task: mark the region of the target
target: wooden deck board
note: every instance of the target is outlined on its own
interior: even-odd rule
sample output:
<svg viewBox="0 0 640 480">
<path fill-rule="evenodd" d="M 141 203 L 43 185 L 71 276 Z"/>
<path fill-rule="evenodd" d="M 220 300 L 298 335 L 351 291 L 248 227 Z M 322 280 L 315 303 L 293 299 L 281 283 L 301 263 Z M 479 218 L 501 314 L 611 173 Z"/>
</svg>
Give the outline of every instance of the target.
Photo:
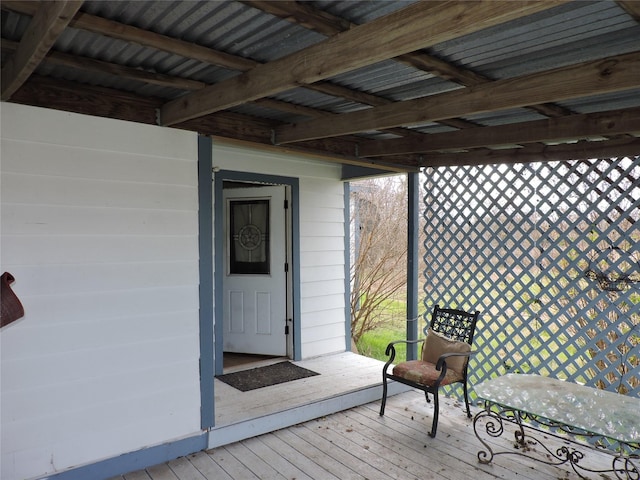
<svg viewBox="0 0 640 480">
<path fill-rule="evenodd" d="M 389 398 L 385 416 L 379 417 L 379 402 L 375 402 L 232 444 L 187 456 L 140 472 L 134 472 L 118 478 L 128 480 L 174 480 L 245 479 L 348 480 L 423 479 L 468 480 L 520 479 L 529 480 L 578 478 L 568 466 L 554 467 L 517 456 L 499 456 L 489 465 L 480 464 L 476 455 L 482 446 L 474 435 L 472 420 L 467 418 L 461 405 L 455 400 L 442 398 L 440 421 L 437 438 L 433 439 L 428 436 L 434 406 L 426 403 L 422 392 L 410 391 Z M 502 449 L 509 449 L 513 444 L 511 431 L 491 443 Z M 601 454 L 600 466 L 609 467 L 610 457 Z"/>
<path fill-rule="evenodd" d="M 321 374 L 316 376 L 289 382 L 285 385 L 276 385 L 247 392 L 241 392 L 219 380 L 215 380 L 215 414 L 216 426 L 228 425 L 249 418 L 261 417 L 282 410 L 283 406 L 290 408 L 307 404 L 321 396 L 327 398 L 381 383 L 382 363 L 376 360 L 348 352 L 316 358 L 293 363 Z"/>
<path fill-rule="evenodd" d="M 384 417 L 379 416 L 380 401 L 376 397 L 381 381 L 382 362 L 350 353 L 344 353 L 295 363 L 321 375 L 247 392 L 241 392 L 216 380 L 216 428 L 209 434 L 224 440 L 227 431 L 240 429 L 254 433 L 218 443 L 208 443 L 214 448 L 119 477 L 113 480 L 249 480 L 253 479 L 340 480 L 432 479 L 453 480 L 512 480 L 573 479 L 578 477 L 569 466 L 554 467 L 519 456 L 499 455 L 489 466 L 478 462 L 478 453 L 483 447 L 474 432 L 472 419 L 467 418 L 463 405 L 456 400 L 441 396 L 441 410 L 437 437 L 433 439 L 428 436 L 433 414 L 433 403 L 426 403 L 423 392 L 412 390 L 389 397 Z M 507 424 L 507 433 L 496 439 L 484 439 L 497 451 L 512 450 L 514 426 Z M 611 456 L 589 452 L 592 464 L 600 468 L 610 468 Z M 345 396 L 362 394 L 358 403 L 346 403 Z M 554 439 L 553 448 L 561 447 L 561 441 Z M 261 431 L 256 424 L 271 427 Z M 298 417 L 300 408 L 308 412 Z M 332 406 L 323 413 L 328 401 Z M 283 414 L 290 423 L 283 423 Z M 591 475 L 600 480 L 603 476 Z"/>
</svg>

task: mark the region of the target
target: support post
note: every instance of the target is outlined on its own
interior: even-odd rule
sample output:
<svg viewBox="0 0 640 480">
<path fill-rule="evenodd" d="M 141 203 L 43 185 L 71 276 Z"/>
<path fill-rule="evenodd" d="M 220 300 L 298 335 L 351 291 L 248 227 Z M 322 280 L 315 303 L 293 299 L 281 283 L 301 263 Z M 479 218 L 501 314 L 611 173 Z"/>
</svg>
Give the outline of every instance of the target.
<svg viewBox="0 0 640 480">
<path fill-rule="evenodd" d="M 407 340 L 418 340 L 418 269 L 419 253 L 418 249 L 419 227 L 419 173 L 407 173 L 408 179 L 407 240 L 407 322 L 406 326 Z M 418 358 L 418 344 L 409 344 L 407 347 L 407 360 L 414 360 Z"/>
</svg>

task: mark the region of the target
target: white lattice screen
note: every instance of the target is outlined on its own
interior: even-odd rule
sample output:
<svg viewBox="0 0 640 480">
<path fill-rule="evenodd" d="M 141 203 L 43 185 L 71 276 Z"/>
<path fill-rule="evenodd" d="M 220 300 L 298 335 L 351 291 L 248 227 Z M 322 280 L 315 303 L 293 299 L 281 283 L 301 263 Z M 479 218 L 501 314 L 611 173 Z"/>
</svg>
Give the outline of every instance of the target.
<svg viewBox="0 0 640 480">
<path fill-rule="evenodd" d="M 598 264 L 605 270 L 616 268 L 627 274 L 637 269 L 640 256 L 640 157 L 585 161 L 431 168 L 424 170 L 425 269 L 424 302 L 427 312 L 437 305 L 482 311 L 474 343 L 479 352 L 470 362 L 470 381 L 471 385 L 507 372 L 537 373 L 640 397 L 640 283 L 622 292 L 604 292 L 596 282 L 587 278 L 584 273 L 598 261 L 594 256 L 602 251 L 611 253 L 606 263 Z"/>
</svg>

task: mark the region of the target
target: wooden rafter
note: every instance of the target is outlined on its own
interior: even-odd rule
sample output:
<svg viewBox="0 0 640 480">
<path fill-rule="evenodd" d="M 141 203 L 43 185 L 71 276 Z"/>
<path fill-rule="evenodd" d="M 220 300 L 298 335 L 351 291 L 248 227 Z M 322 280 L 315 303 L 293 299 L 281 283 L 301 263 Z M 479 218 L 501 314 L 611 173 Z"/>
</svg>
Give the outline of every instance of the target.
<svg viewBox="0 0 640 480">
<path fill-rule="evenodd" d="M 78 12 L 69 23 L 69 26 L 129 42 L 132 42 L 162 51 L 198 60 L 209 64 L 240 71 L 247 71 L 256 66 L 258 62 L 215 50 L 189 42 L 170 37 L 136 27 L 82 12 Z M 2 7 L 24 14 L 34 16 L 40 9 L 39 2 L 8 0 L 3 0 Z"/>
<path fill-rule="evenodd" d="M 336 16 L 327 13 L 312 6 L 294 1 L 281 1 L 277 2 L 262 0 L 245 0 L 244 3 L 286 20 L 327 35 L 332 36 L 355 27 L 356 25 Z M 425 71 L 444 79 L 469 87 L 490 82 L 492 79 L 471 70 L 457 66 L 422 51 L 415 51 L 398 56 L 394 59 L 420 70 Z M 572 114 L 571 110 L 552 104 L 530 105 L 529 108 L 549 117 L 554 117 Z"/>
<path fill-rule="evenodd" d="M 302 26 L 308 29 L 313 30 L 328 36 L 332 36 L 357 26 L 345 19 L 344 19 L 318 9 L 307 3 L 289 0 L 272 1 L 266 0 L 243 0 L 242 3 L 253 7 L 270 14 Z"/>
<path fill-rule="evenodd" d="M 640 23 L 640 2 L 637 0 L 617 0 L 617 3 L 631 16 L 638 22 Z"/>
<path fill-rule="evenodd" d="M 486 150 L 463 153 L 430 154 L 424 156 L 420 164 L 424 167 L 483 164 L 573 160 L 635 156 L 640 152 L 640 138 L 630 137 L 631 138 L 616 139 L 604 141 L 584 141 L 572 144 L 552 145 L 554 146 L 537 145 L 519 149 L 499 150 Z"/>
<path fill-rule="evenodd" d="M 467 149 L 488 146 L 499 146 L 539 142 L 584 139 L 602 136 L 612 136 L 629 133 L 640 133 L 640 108 L 631 108 L 617 111 L 577 115 L 505 125 L 477 128 L 460 131 L 426 135 L 423 140 L 406 139 L 388 140 L 372 142 L 361 146 L 360 155 L 364 157 L 418 153 L 433 151 Z"/>
<path fill-rule="evenodd" d="M 632 89 L 640 87 L 640 51 L 603 60 L 598 60 L 521 77 L 496 81 L 469 89 L 464 89 L 341 115 L 338 119 L 312 121 L 292 126 L 281 126 L 276 133 L 276 143 L 286 143 L 307 140 L 314 138 L 337 136 L 385 128 L 414 125 L 442 119 L 556 101 L 585 96 Z"/>
<path fill-rule="evenodd" d="M 280 59 L 258 66 L 243 74 L 169 102 L 161 110 L 161 124 L 170 125 L 211 113 L 307 84 L 423 48 L 427 46 L 556 6 L 562 2 L 516 2 L 488 1 L 463 3 L 455 2 L 419 2 L 386 16 L 347 31 Z"/>
<path fill-rule="evenodd" d="M 222 67 L 244 72 L 258 66 L 260 62 L 218 51 L 153 32 L 143 30 L 139 28 L 84 13 L 78 13 L 70 23 L 71 27 L 129 42 L 133 42 L 152 48 Z M 66 66 L 96 73 L 108 74 L 156 85 L 191 91 L 202 89 L 207 85 L 202 82 L 150 72 L 137 68 L 132 68 L 84 57 L 69 55 L 57 52 L 50 52 L 46 59 L 49 63 Z M 323 81 L 305 87 L 328 95 L 341 97 L 354 102 L 375 106 L 389 104 L 391 100 Z M 272 99 L 259 99 L 261 105 L 278 111 L 302 114 L 312 118 L 327 116 L 329 112 L 296 105 Z M 24 14 L 32 16 L 36 14 L 38 3 L 15 0 L 5 0 L 2 7 Z M 417 134 L 406 129 L 389 129 L 390 133 L 402 136 L 416 137 Z M 2 50 L 15 49 L 15 42 L 3 40 Z M 301 5 L 294 2 L 281 2 L 291 8 L 289 3 L 293 3 L 305 11 L 314 10 L 309 5 Z M 280 3 L 266 2 L 273 9 L 279 7 Z M 315 17 L 322 18 L 322 13 L 315 13 Z"/>
<path fill-rule="evenodd" d="M 71 0 L 56 2 L 44 2 L 40 7 L 30 22 L 15 52 L 2 68 L 1 73 L 1 88 L 0 99 L 4 101 L 9 99 L 29 77 L 37 67 L 76 13 L 82 4 L 82 0 Z"/>
</svg>

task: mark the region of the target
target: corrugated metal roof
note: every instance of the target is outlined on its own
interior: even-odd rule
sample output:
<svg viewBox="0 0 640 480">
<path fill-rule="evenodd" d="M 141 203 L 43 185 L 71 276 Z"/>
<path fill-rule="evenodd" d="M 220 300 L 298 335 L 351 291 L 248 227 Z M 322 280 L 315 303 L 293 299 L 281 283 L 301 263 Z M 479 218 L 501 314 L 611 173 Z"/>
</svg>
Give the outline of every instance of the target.
<svg viewBox="0 0 640 480">
<path fill-rule="evenodd" d="M 424 53 L 492 79 L 510 78 L 583 62 L 638 51 L 640 46 L 640 24 L 613 1 L 580 1 L 572 2 L 427 48 Z M 83 3 L 82 12 L 122 23 L 261 63 L 275 60 L 323 41 L 326 36 L 238 1 L 150 1 L 121 2 L 92 0 Z M 57 39 L 55 51 L 104 61 L 146 71 L 199 81 L 205 84 L 216 84 L 242 73 L 230 69 L 92 32 L 70 27 Z M 457 82 L 391 59 L 337 75 L 327 80 L 339 86 L 395 102 L 409 100 L 464 88 Z M 166 99 L 172 99 L 189 92 L 178 88 L 156 85 L 102 72 L 98 73 L 45 62 L 36 69 L 40 75 Z M 408 6 L 414 1 L 349 1 L 319 0 L 307 4 L 356 24 L 363 24 Z M 269 97 L 280 101 L 337 114 L 359 111 L 370 106 L 352 99 L 326 94 L 304 86 L 275 94 Z M 557 104 L 577 113 L 587 113 L 640 106 L 640 89 L 564 101 Z M 486 126 L 516 123 L 547 118 L 529 109 L 518 108 L 466 116 L 462 119 Z M 231 110 L 237 113 L 284 123 L 295 123 L 308 120 L 309 116 L 248 102 Z M 2 11 L 2 38 L 15 41 L 20 40 L 30 21 L 29 16 Z M 426 122 L 411 128 L 422 133 L 439 133 L 456 129 L 434 122 Z M 358 134 L 367 138 L 393 138 L 387 132 L 368 131 Z"/>
<path fill-rule="evenodd" d="M 316 1 L 310 2 L 317 7 L 334 15 L 348 20 L 357 25 L 363 24 L 406 7 L 418 0 L 371 1 L 332 1 Z"/>
<path fill-rule="evenodd" d="M 428 52 L 446 60 L 483 74 L 492 79 L 509 78 L 603 57 L 604 52 L 608 55 L 615 55 L 637 50 L 639 45 L 640 26 L 614 2 L 606 1 L 587 2 L 581 1 L 566 4 L 529 16 L 433 46 Z"/>
</svg>

